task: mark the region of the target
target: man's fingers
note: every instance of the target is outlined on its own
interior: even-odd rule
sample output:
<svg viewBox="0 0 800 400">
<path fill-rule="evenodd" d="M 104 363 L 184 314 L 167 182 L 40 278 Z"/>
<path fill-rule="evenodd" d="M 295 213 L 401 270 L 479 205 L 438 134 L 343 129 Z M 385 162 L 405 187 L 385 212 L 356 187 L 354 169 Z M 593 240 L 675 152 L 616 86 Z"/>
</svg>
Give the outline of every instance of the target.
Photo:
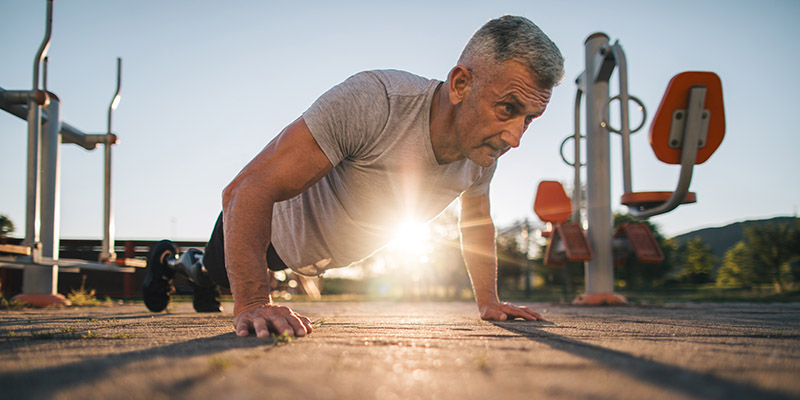
<svg viewBox="0 0 800 400">
<path fill-rule="evenodd" d="M 297 316 L 299 317 L 306 330 L 307 333 L 312 333 L 313 329 L 310 319 L 304 316 L 300 315 Z"/>
<path fill-rule="evenodd" d="M 267 322 L 264 318 L 260 317 L 254 317 L 253 320 L 253 327 L 255 331 L 257 337 L 262 338 L 270 337 Z"/>
<path fill-rule="evenodd" d="M 518 306 L 520 307 L 513 306 L 509 306 L 512 307 L 513 315 L 519 317 L 523 318 L 527 320 L 545 320 L 540 314 L 535 312 L 531 310 L 525 306 Z"/>
<path fill-rule="evenodd" d="M 310 321 L 307 317 L 297 314 L 287 307 L 277 306 L 267 306 L 259 309 L 248 310 L 242 313 L 235 319 L 234 324 L 236 335 L 241 337 L 248 336 L 250 331 L 255 331 L 257 337 L 262 338 L 270 337 L 271 331 L 280 335 L 287 335 L 301 337 L 305 336 L 311 332 L 313 328 Z"/>
<path fill-rule="evenodd" d="M 289 324 L 293 330 L 294 335 L 298 337 L 302 337 L 306 335 L 307 331 L 304 325 L 300 319 L 298 315 L 293 313 L 286 318 Z"/>
<path fill-rule="evenodd" d="M 242 337 L 248 336 L 250 325 L 249 321 L 245 320 L 239 320 L 236 324 L 235 328 L 237 336 Z"/>
<path fill-rule="evenodd" d="M 286 334 L 293 335 L 294 332 L 288 321 L 287 323 L 287 317 L 280 315 L 274 314 L 269 317 L 270 324 L 275 332 L 280 335 Z"/>
<path fill-rule="evenodd" d="M 496 307 L 488 308 L 482 313 L 482 318 L 486 320 L 494 320 L 499 321 L 512 320 L 515 318 L 521 318 L 532 321 L 538 320 L 545 321 L 544 317 L 525 306 L 517 306 L 507 303 L 499 303 Z"/>
</svg>

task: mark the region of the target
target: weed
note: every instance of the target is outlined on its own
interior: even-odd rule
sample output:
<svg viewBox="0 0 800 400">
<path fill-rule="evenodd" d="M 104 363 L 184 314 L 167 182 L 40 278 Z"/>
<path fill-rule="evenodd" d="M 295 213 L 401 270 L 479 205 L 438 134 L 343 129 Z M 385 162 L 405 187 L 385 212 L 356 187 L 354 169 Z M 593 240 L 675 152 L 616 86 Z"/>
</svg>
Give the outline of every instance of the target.
<svg viewBox="0 0 800 400">
<path fill-rule="evenodd" d="M 232 362 L 228 359 L 224 357 L 218 356 L 213 356 L 209 358 L 209 367 L 212 372 L 218 372 L 228 368 L 232 366 Z"/>
<path fill-rule="evenodd" d="M 134 337 L 135 335 L 127 333 L 116 333 L 111 336 L 111 338 L 116 339 L 129 339 Z"/>
<path fill-rule="evenodd" d="M 490 369 L 489 367 L 487 358 L 485 354 L 482 354 L 475 359 L 477 368 L 483 372 L 488 373 Z"/>
<path fill-rule="evenodd" d="M 284 344 L 293 341 L 293 337 L 286 331 L 279 335 L 278 335 L 274 333 L 270 334 L 273 340 L 276 344 Z"/>
<path fill-rule="evenodd" d="M 76 330 L 74 327 L 68 326 L 70 327 L 64 327 L 59 329 L 60 332 L 68 334 L 73 334 L 77 331 Z"/>
<path fill-rule="evenodd" d="M 93 332 L 89 330 L 86 334 L 82 335 L 81 338 L 86 339 L 93 339 L 102 338 L 102 335 L 98 333 L 94 332 Z"/>
<path fill-rule="evenodd" d="M 16 310 L 26 308 L 31 306 L 27 303 L 18 301 L 19 300 L 6 300 L 0 292 L 0 309 L 12 310 Z"/>
<path fill-rule="evenodd" d="M 45 340 L 54 338 L 54 336 L 55 336 L 53 332 L 46 331 L 44 332 L 32 332 L 31 334 L 31 338 L 36 339 L 41 339 Z"/>
<path fill-rule="evenodd" d="M 80 288 L 77 290 L 73 290 L 67 295 L 67 299 L 75 306 L 96 306 L 100 304 L 100 302 L 95 296 L 95 290 L 86 291 L 85 284 L 87 276 L 83 274 Z"/>
</svg>

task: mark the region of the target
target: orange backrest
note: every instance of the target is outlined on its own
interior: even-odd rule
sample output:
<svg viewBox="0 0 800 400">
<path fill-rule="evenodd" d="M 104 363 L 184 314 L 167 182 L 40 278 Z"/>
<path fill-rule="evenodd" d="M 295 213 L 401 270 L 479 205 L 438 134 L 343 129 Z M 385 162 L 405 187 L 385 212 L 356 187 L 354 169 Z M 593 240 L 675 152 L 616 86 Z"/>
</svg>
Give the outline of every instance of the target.
<svg viewBox="0 0 800 400">
<path fill-rule="evenodd" d="M 651 146 L 657 158 L 663 162 L 673 164 L 680 164 L 681 148 L 673 148 L 669 147 L 670 129 L 674 110 L 688 109 L 689 94 L 692 86 L 706 86 L 706 95 L 704 108 L 710 112 L 707 138 L 704 147 L 698 149 L 695 164 L 700 164 L 706 161 L 716 150 L 723 140 L 725 131 L 725 120 L 721 80 L 714 72 L 689 71 L 681 73 L 672 78 L 652 122 L 650 133 L 650 140 Z"/>
<path fill-rule="evenodd" d="M 569 219 L 572 212 L 572 207 L 570 199 L 566 194 L 561 183 L 554 181 L 543 181 L 539 183 L 534 204 L 534 211 L 541 220 L 546 222 L 557 223 L 565 222 Z"/>
</svg>

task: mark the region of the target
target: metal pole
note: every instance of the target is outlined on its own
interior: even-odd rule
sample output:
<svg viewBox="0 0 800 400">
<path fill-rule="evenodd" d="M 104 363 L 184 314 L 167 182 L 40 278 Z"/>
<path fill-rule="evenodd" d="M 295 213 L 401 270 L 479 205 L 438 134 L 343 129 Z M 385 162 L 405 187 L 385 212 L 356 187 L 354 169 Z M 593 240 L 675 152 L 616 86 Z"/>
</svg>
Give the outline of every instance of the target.
<svg viewBox="0 0 800 400">
<path fill-rule="evenodd" d="M 117 58 L 117 85 L 115 94 L 109 106 L 107 122 L 107 136 L 104 142 L 105 157 L 104 158 L 105 170 L 104 179 L 104 231 L 102 251 L 100 257 L 100 261 L 114 261 L 116 258 L 114 238 L 115 230 L 113 208 L 113 200 L 111 190 L 111 157 L 112 145 L 116 142 L 116 138 L 112 133 L 112 114 L 119 104 L 120 98 L 121 76 L 121 58 Z"/>
<path fill-rule="evenodd" d="M 588 37 L 585 43 L 586 113 L 587 166 L 587 186 L 588 238 L 594 253 L 594 258 L 585 264 L 586 294 L 613 293 L 613 280 L 612 225 L 610 187 L 610 159 L 609 132 L 601 125 L 603 108 L 609 97 L 609 79 L 614 67 L 613 61 L 608 44 L 609 38 L 605 33 L 595 33 Z"/>
<path fill-rule="evenodd" d="M 39 105 L 31 100 L 28 105 L 28 114 L 27 119 L 28 123 L 27 164 L 26 210 L 26 232 L 24 244 L 35 248 L 38 247 L 39 239 L 40 204 L 39 181 L 40 161 L 39 157 L 40 153 L 40 145 L 41 111 Z"/>
<path fill-rule="evenodd" d="M 60 220 L 60 147 L 61 143 L 60 130 L 60 100 L 53 93 L 48 93 L 50 101 L 45 110 L 49 118 L 43 125 L 42 138 L 42 167 L 41 190 L 42 222 L 41 227 L 42 255 L 58 260 Z"/>
<path fill-rule="evenodd" d="M 41 147 L 41 224 L 40 228 L 41 242 L 41 257 L 59 259 L 60 195 L 60 136 L 59 99 L 49 92 L 50 103 L 44 108 L 49 118 L 42 126 Z M 58 275 L 58 266 L 26 266 L 23 275 L 23 293 L 30 294 L 56 294 Z"/>
<path fill-rule="evenodd" d="M 32 247 L 33 262 L 38 262 L 41 254 L 39 242 L 40 224 L 40 161 L 41 111 L 40 106 L 32 97 L 28 103 L 28 144 L 27 167 L 26 208 L 26 232 L 24 244 Z M 32 92 L 39 90 L 40 66 L 46 55 L 50 42 L 52 23 L 52 10 L 53 4 L 52 0 L 48 0 L 47 5 L 45 37 L 41 43 L 34 60 L 33 73 L 33 83 Z"/>
</svg>

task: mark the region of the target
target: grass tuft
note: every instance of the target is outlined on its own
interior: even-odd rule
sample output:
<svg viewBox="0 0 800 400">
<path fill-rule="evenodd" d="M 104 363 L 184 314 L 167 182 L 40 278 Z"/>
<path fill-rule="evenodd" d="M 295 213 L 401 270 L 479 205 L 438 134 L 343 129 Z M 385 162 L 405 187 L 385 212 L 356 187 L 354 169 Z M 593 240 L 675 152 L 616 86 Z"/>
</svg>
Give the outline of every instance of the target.
<svg viewBox="0 0 800 400">
<path fill-rule="evenodd" d="M 285 344 L 290 342 L 294 339 L 293 338 L 287 331 L 279 335 L 271 332 L 271 336 L 273 340 L 276 344 Z"/>
<path fill-rule="evenodd" d="M 209 369 L 213 372 L 218 372 L 226 369 L 232 366 L 232 362 L 228 359 L 224 357 L 220 356 L 213 356 L 209 358 Z"/>
</svg>

